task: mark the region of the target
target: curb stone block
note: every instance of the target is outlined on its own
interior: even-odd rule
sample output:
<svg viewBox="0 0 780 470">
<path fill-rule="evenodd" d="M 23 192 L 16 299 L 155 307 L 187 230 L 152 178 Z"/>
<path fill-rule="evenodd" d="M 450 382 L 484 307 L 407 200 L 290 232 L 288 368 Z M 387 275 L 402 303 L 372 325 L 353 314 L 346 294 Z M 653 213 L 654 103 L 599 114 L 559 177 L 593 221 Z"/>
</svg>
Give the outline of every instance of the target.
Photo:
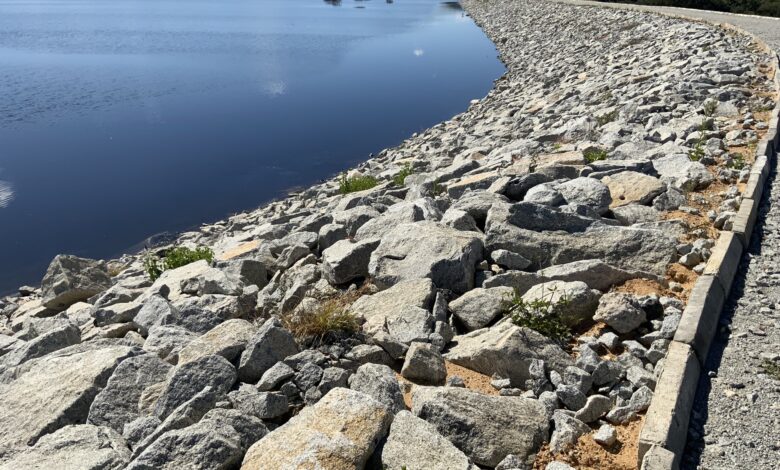
<svg viewBox="0 0 780 470">
<path fill-rule="evenodd" d="M 749 243 L 752 232 L 757 216 L 758 203 L 759 199 L 748 199 L 746 198 L 742 200 L 740 208 L 734 221 L 732 230 L 742 243 L 745 248 L 749 247 Z"/>
<path fill-rule="evenodd" d="M 756 200 L 760 199 L 760 195 L 762 184 L 762 176 L 760 172 L 753 171 L 750 174 L 746 187 L 745 191 L 743 193 L 743 200 L 747 199 L 751 199 Z"/>
<path fill-rule="evenodd" d="M 743 250 L 742 244 L 732 232 L 721 232 L 703 272 L 703 276 L 714 276 L 718 281 L 724 293 L 730 292 L 732 283 L 739 266 Z"/>
<path fill-rule="evenodd" d="M 754 173 L 760 177 L 760 182 L 759 193 L 762 193 L 763 185 L 766 181 L 769 175 L 769 170 L 768 157 L 763 154 L 759 154 L 756 159 L 751 170 L 751 177 Z"/>
<path fill-rule="evenodd" d="M 725 298 L 724 292 L 720 284 L 713 275 L 703 275 L 696 281 L 674 337 L 674 341 L 688 345 L 693 349 L 700 363 L 704 363 L 713 337 L 717 327 Z"/>
<path fill-rule="evenodd" d="M 649 449 L 642 460 L 641 466 L 641 470 L 678 470 L 679 466 L 675 460 L 675 455 L 670 451 L 658 446 L 654 446 Z"/>
<path fill-rule="evenodd" d="M 670 345 L 651 405 L 647 412 L 644 424 L 639 437 L 637 466 L 641 466 L 645 455 L 655 446 L 662 447 L 673 454 L 673 461 L 671 469 L 678 465 L 686 443 L 690 415 L 701 369 L 692 349 L 686 344 L 673 341 Z"/>
</svg>

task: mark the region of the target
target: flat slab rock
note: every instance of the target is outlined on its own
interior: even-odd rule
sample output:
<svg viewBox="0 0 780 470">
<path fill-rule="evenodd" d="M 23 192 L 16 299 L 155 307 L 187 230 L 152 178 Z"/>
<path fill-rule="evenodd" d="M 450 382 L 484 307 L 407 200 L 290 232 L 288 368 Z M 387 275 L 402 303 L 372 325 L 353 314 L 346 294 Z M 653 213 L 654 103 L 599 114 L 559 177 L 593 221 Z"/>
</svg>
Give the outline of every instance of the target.
<svg viewBox="0 0 780 470">
<path fill-rule="evenodd" d="M 471 463 L 468 457 L 451 442 L 439 433 L 434 425 L 423 420 L 405 410 L 396 414 L 386 441 L 382 447 L 377 453 L 383 469 L 390 470 L 414 469 L 437 470 L 477 470 L 476 466 Z"/>
<path fill-rule="evenodd" d="M 66 426 L 53 433 L 42 437 L 35 445 L 0 465 L 0 470 L 43 469 L 72 470 L 117 470 L 125 468 L 130 458 L 130 451 L 121 435 L 111 429 L 106 427 L 83 424 Z"/>
<path fill-rule="evenodd" d="M 546 409 L 539 401 L 520 397 L 489 396 L 458 387 L 417 387 L 412 390 L 413 414 L 434 425 L 436 429 L 477 464 L 495 468 L 508 454 L 514 454 L 530 464 L 536 453 L 548 437 L 549 425 Z"/>
<path fill-rule="evenodd" d="M 285 470 L 299 468 L 320 468 L 330 470 L 352 470 L 363 467 L 375 449 L 377 442 L 386 434 L 393 417 L 387 407 L 365 394 L 343 388 L 336 388 L 331 391 L 316 404 L 305 408 L 295 417 L 253 445 L 248 451 L 241 466 L 242 470 Z"/>
<path fill-rule="evenodd" d="M 425 221 L 400 225 L 385 235 L 376 250 L 372 253 L 369 265 L 369 273 L 380 288 L 387 288 L 399 282 L 411 279 L 430 278 L 437 287 L 451 290 L 457 293 L 463 293 L 473 288 L 476 264 L 483 259 L 483 243 L 481 237 L 472 232 L 463 232 L 432 222 Z"/>
<path fill-rule="evenodd" d="M 0 385 L 0 424 L 0 457 L 18 452 L 33 444 L 42 436 L 69 424 L 82 423 L 86 421 L 91 403 L 118 364 L 124 359 L 134 354 L 134 348 L 120 346 L 81 352 L 69 355 L 41 358 L 12 383 Z"/>
<path fill-rule="evenodd" d="M 529 368 L 532 361 L 538 359 L 544 360 L 547 367 L 560 372 L 573 364 L 571 357 L 551 340 L 536 332 L 527 328 L 519 327 L 505 320 L 495 326 L 474 331 L 454 338 L 454 344 L 443 357 L 453 363 L 487 375 L 496 374 L 501 377 L 509 378 L 515 386 L 523 386 L 525 381 L 530 378 Z"/>
</svg>

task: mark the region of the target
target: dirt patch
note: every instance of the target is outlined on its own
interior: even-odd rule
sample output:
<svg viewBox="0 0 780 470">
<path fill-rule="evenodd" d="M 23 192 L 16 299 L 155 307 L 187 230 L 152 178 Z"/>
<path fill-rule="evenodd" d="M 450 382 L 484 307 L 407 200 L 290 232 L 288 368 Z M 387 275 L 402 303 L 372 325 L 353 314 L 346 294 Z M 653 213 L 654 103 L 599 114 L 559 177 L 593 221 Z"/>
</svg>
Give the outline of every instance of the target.
<svg viewBox="0 0 780 470">
<path fill-rule="evenodd" d="M 679 297 L 679 295 L 663 287 L 659 282 L 648 279 L 638 278 L 636 279 L 629 280 L 622 284 L 613 287 L 609 292 L 618 292 L 632 294 L 638 296 L 642 296 L 654 294 L 661 296 Z"/>
<path fill-rule="evenodd" d="M 544 470 L 548 463 L 554 461 L 564 462 L 580 470 L 636 470 L 637 466 L 638 444 L 638 438 L 644 418 L 643 416 L 639 419 L 625 425 L 615 426 L 618 436 L 617 442 L 608 448 L 604 448 L 592 439 L 595 430 L 579 439 L 575 447 L 564 453 L 554 456 L 550 452 L 548 446 L 544 446 L 538 454 L 533 466 L 533 470 Z"/>
<path fill-rule="evenodd" d="M 445 361 L 445 366 L 447 374 L 447 379 L 453 376 L 457 376 L 464 380 L 465 388 L 482 394 L 498 396 L 499 392 L 490 383 L 491 377 L 461 366 Z M 396 376 L 400 383 L 404 382 L 412 385 L 407 387 L 402 386 L 402 391 L 407 390 L 403 395 L 405 404 L 409 410 L 412 406 L 411 390 L 417 384 L 403 377 L 396 371 Z"/>
<path fill-rule="evenodd" d="M 683 289 L 683 292 L 679 293 L 678 297 L 686 301 L 689 294 L 699 276 L 692 270 L 678 263 L 674 263 L 668 268 L 667 275 L 669 279 L 682 285 Z"/>
<path fill-rule="evenodd" d="M 227 250 L 217 256 L 218 260 L 229 260 L 245 254 L 250 252 L 258 248 L 260 244 L 260 240 L 256 240 L 247 242 L 234 247 Z"/>
<path fill-rule="evenodd" d="M 488 376 L 455 364 L 449 362 L 445 362 L 446 369 L 448 378 L 452 376 L 457 376 L 463 379 L 467 389 L 489 395 L 499 395 L 499 392 L 490 384 L 491 378 Z"/>
<path fill-rule="evenodd" d="M 689 242 L 694 241 L 699 238 L 691 233 L 695 230 L 700 229 L 704 230 L 709 238 L 717 239 L 719 232 L 712 225 L 709 219 L 704 215 L 709 209 L 704 204 L 698 203 L 692 203 L 691 206 L 695 207 L 703 213 L 698 215 L 678 210 L 663 213 L 662 220 L 681 220 L 688 228 L 687 232 L 680 239 L 681 242 Z"/>
</svg>

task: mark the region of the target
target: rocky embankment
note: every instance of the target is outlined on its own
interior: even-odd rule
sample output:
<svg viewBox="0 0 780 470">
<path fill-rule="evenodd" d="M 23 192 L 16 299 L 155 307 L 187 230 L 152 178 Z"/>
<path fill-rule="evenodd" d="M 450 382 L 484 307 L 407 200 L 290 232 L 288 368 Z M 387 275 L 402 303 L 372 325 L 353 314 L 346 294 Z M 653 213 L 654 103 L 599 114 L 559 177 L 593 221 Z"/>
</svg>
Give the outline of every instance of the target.
<svg viewBox="0 0 780 470">
<path fill-rule="evenodd" d="M 612 469 L 636 466 L 635 436 L 693 281 L 702 270 L 719 229 L 728 228 L 738 207 L 754 144 L 766 128 L 763 112 L 774 104 L 767 58 L 747 38 L 707 26 L 637 12 L 593 10 L 559 4 L 518 0 L 466 1 L 465 7 L 497 45 L 508 70 L 488 96 L 458 116 L 379 154 L 349 174 L 376 177 L 376 187 L 342 195 L 339 177 L 267 206 L 182 235 L 177 244 L 212 247 L 218 259 L 187 264 L 150 281 L 139 255 L 105 263 L 61 255 L 53 261 L 39 289 L 22 289 L 21 295 L 3 299 L 0 350 L 0 468 L 268 469 L 477 469 L 568 468 L 564 462 Z"/>
</svg>

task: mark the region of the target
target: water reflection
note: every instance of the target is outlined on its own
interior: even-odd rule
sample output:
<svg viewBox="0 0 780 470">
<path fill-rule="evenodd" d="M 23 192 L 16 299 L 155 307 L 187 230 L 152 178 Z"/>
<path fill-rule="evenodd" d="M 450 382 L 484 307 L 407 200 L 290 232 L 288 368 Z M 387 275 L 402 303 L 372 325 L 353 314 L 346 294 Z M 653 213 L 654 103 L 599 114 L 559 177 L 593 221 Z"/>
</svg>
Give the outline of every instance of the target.
<svg viewBox="0 0 780 470">
<path fill-rule="evenodd" d="M 14 195 L 13 193 L 13 189 L 10 183 L 0 180 L 0 208 L 4 208 L 8 206 L 12 200 Z"/>
<path fill-rule="evenodd" d="M 228 2 L 204 2 L 200 0 L 0 0 L 0 165 L 4 170 L 0 191 L 0 293 L 39 280 L 52 256 L 64 252 L 93 257 L 111 257 L 155 233 L 183 230 L 260 204 L 292 188 L 314 183 L 465 109 L 471 99 L 483 97 L 503 70 L 492 44 L 471 21 L 451 5 L 435 0 L 325 2 L 321 0 L 232 0 Z"/>
</svg>

